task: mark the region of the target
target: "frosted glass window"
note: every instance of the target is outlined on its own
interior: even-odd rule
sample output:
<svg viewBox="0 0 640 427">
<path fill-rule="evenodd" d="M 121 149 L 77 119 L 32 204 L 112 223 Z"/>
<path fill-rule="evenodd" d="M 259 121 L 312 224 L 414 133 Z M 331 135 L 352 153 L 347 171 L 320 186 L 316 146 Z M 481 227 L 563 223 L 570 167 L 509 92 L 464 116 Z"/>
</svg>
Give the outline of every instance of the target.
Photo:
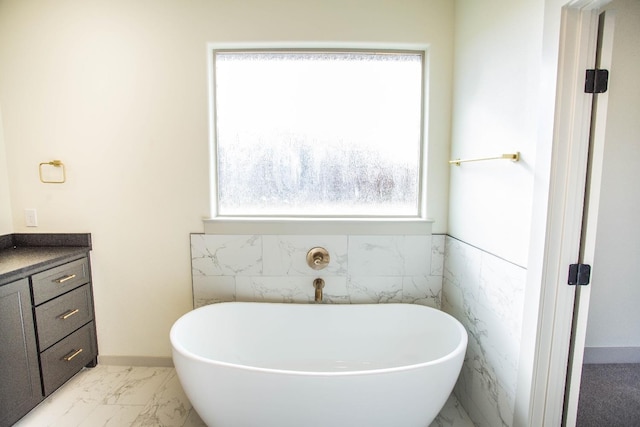
<svg viewBox="0 0 640 427">
<path fill-rule="evenodd" d="M 366 216 L 417 217 L 419 213 L 422 126 L 423 52 L 267 51 L 214 51 L 214 77 L 216 176 L 217 216 L 298 216 L 361 217 Z"/>
</svg>

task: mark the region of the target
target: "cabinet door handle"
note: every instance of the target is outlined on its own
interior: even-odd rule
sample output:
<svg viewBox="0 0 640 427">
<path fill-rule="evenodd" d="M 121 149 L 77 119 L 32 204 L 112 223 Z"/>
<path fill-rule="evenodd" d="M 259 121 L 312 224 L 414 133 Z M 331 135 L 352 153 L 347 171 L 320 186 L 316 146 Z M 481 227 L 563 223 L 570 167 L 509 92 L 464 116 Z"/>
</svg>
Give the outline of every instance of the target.
<svg viewBox="0 0 640 427">
<path fill-rule="evenodd" d="M 75 310 L 70 310 L 59 316 L 59 319 L 64 320 L 65 320 L 72 316 L 76 314 L 81 310 L 78 309 L 73 309 Z"/>
<path fill-rule="evenodd" d="M 59 284 L 61 284 L 76 277 L 76 274 L 72 274 L 58 279 L 53 280 Z"/>
<path fill-rule="evenodd" d="M 69 354 L 62 358 L 66 361 L 69 362 L 74 358 L 81 353 L 82 353 L 83 349 L 82 348 L 77 350 L 72 350 Z"/>
</svg>

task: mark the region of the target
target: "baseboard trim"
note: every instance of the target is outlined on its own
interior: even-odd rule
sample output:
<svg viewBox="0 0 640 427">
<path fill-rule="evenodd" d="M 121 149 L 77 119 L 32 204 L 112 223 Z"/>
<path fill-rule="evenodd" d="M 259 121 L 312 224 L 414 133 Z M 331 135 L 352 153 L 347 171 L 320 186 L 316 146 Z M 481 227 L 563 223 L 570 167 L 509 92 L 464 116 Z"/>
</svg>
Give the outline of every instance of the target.
<svg viewBox="0 0 640 427">
<path fill-rule="evenodd" d="M 604 364 L 627 363 L 640 363 L 640 347 L 585 347 L 583 364 Z"/>
<path fill-rule="evenodd" d="M 135 356 L 110 356 L 98 355 L 98 364 L 121 366 L 153 367 L 174 367 L 173 362 L 171 357 L 157 357 Z"/>
</svg>

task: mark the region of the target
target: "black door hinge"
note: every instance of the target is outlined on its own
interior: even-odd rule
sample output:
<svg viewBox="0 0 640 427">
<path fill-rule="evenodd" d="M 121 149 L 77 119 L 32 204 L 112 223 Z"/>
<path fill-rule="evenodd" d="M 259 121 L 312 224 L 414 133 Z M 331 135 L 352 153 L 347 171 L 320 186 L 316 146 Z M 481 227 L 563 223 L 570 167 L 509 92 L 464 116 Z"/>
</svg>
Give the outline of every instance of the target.
<svg viewBox="0 0 640 427">
<path fill-rule="evenodd" d="M 572 264 L 569 266 L 568 285 L 588 285 L 590 281 L 591 266 L 587 264 Z"/>
<path fill-rule="evenodd" d="M 584 93 L 603 93 L 607 91 L 608 85 L 609 71 L 605 69 L 586 69 L 585 86 Z"/>
</svg>

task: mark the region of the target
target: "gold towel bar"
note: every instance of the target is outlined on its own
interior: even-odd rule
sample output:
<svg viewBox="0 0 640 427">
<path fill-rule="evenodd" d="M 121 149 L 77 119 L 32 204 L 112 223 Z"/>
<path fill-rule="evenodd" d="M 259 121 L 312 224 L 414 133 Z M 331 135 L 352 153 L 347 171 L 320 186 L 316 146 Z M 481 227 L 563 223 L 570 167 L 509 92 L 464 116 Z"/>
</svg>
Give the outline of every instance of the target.
<svg viewBox="0 0 640 427">
<path fill-rule="evenodd" d="M 58 184 L 66 182 L 66 172 L 64 163 L 60 160 L 53 160 L 49 162 L 43 162 L 39 164 L 39 171 L 40 181 L 43 183 L 58 183 Z M 42 169 L 44 165 L 49 165 L 57 168 L 60 167 L 62 168 L 62 176 L 60 180 L 45 180 L 43 177 L 43 169 Z"/>
<path fill-rule="evenodd" d="M 460 159 L 450 160 L 449 163 L 458 166 L 462 163 L 469 162 L 483 161 L 492 160 L 499 160 L 504 159 L 511 160 L 514 162 L 518 162 L 520 158 L 520 152 L 513 153 L 503 154 L 499 156 L 493 157 L 478 158 L 470 159 Z"/>
</svg>

